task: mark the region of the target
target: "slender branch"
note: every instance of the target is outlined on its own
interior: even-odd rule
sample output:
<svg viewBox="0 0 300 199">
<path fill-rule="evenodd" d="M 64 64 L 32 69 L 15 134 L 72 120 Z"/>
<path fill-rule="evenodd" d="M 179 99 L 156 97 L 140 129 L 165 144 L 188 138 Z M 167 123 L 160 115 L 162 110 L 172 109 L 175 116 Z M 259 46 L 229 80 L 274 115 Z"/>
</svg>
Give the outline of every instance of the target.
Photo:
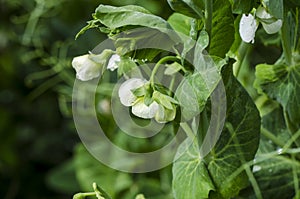
<svg viewBox="0 0 300 199">
<path fill-rule="evenodd" d="M 286 145 L 285 144 L 283 141 L 279 139 L 269 131 L 266 129 L 262 127 L 261 128 L 261 133 L 266 137 L 272 141 L 277 145 L 282 148 Z"/>
<path fill-rule="evenodd" d="M 190 127 L 186 122 L 181 122 L 183 123 L 180 123 L 181 128 L 184 130 L 188 137 L 192 140 L 194 140 L 194 139 L 196 136 L 193 131 Z"/>
<path fill-rule="evenodd" d="M 205 29 L 211 39 L 212 22 L 213 14 L 213 0 L 205 0 Z"/>
<path fill-rule="evenodd" d="M 236 73 L 235 75 L 237 79 L 240 73 L 241 67 L 247 55 L 249 45 L 247 43 L 243 42 L 242 41 L 238 51 L 239 57 L 239 61 L 237 62 L 236 69 Z"/>
<path fill-rule="evenodd" d="M 172 56 L 167 56 L 165 57 L 164 57 L 157 62 L 152 71 L 150 78 L 150 83 L 152 88 L 154 89 L 154 81 L 155 75 L 157 72 L 161 64 L 163 64 L 165 62 L 169 61 L 173 61 L 180 60 L 176 57 Z"/>
</svg>

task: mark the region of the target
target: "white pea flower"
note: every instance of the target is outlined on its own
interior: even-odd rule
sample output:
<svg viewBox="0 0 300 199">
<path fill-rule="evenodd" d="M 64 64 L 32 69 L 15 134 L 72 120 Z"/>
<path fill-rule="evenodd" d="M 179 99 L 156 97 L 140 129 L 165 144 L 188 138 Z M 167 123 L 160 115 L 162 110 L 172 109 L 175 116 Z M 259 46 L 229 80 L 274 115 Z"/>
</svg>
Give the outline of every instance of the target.
<svg viewBox="0 0 300 199">
<path fill-rule="evenodd" d="M 114 54 L 114 56 L 113 54 L 109 60 L 107 67 L 107 69 L 111 70 L 112 71 L 113 71 L 118 68 L 118 62 L 120 62 L 120 56 L 118 54 Z"/>
<path fill-rule="evenodd" d="M 258 27 L 259 23 L 260 22 L 261 22 L 264 29 L 268 34 L 273 34 L 277 32 L 281 29 L 282 25 L 282 21 L 281 19 L 277 19 L 267 12 L 265 8 L 261 6 L 256 10 L 255 17 L 251 14 L 247 15 L 243 14 L 239 25 L 239 32 L 241 37 L 244 42 L 250 43 L 250 42 L 254 43 L 254 41 L 255 33 Z"/>
<path fill-rule="evenodd" d="M 139 97 L 132 107 L 132 113 L 137 116 L 145 119 L 149 119 L 154 118 L 158 110 L 159 106 L 157 103 L 158 102 L 153 101 L 148 107 L 144 102 L 144 97 L 141 97 L 140 99 Z"/>
<path fill-rule="evenodd" d="M 85 54 L 87 55 L 84 55 L 73 58 L 72 65 L 73 67 L 76 71 L 76 77 L 81 80 L 83 81 L 87 81 L 97 77 L 100 75 L 101 69 L 101 65 L 89 59 L 89 54 Z"/>
<path fill-rule="evenodd" d="M 127 106 L 132 106 L 134 102 L 135 102 L 137 98 L 132 92 L 132 90 L 136 89 L 144 85 L 147 81 L 142 79 L 137 78 L 133 78 L 124 82 L 120 87 L 118 92 L 120 100 L 123 105 L 129 107 Z"/>
<path fill-rule="evenodd" d="M 257 10 L 256 13 L 256 15 L 260 20 L 265 31 L 269 34 L 273 34 L 277 32 L 281 29 L 282 25 L 282 20 L 280 19 L 276 19 L 270 14 L 266 11 L 266 9 L 260 6 Z"/>
<path fill-rule="evenodd" d="M 83 81 L 87 81 L 97 77 L 100 75 L 103 68 L 106 64 L 107 63 L 107 59 L 112 55 L 113 51 L 109 49 L 105 49 L 101 54 L 92 54 L 92 53 L 80 56 L 73 58 L 72 63 L 73 68 L 76 70 L 76 77 L 81 80 Z"/>
<path fill-rule="evenodd" d="M 176 113 L 176 107 L 177 101 L 170 97 L 155 90 L 152 94 L 152 101 L 149 106 L 145 104 L 145 97 L 147 90 L 146 87 L 147 81 L 143 79 L 136 78 L 132 78 L 124 82 L 120 87 L 118 92 L 120 100 L 123 105 L 128 107 L 132 105 L 132 113 L 137 116 L 141 118 L 148 119 L 155 118 L 156 121 L 160 123 L 165 123 L 174 120 Z M 136 89 L 140 89 L 138 92 L 138 97 L 133 94 L 133 91 L 136 91 Z M 145 89 L 143 91 L 143 85 Z"/>
<path fill-rule="evenodd" d="M 249 42 L 254 43 L 255 33 L 257 29 L 259 24 L 258 23 L 254 16 L 252 14 L 248 14 L 248 16 L 244 14 L 243 13 L 241 20 L 240 19 L 239 32 L 241 37 L 244 42 L 251 43 Z"/>
</svg>

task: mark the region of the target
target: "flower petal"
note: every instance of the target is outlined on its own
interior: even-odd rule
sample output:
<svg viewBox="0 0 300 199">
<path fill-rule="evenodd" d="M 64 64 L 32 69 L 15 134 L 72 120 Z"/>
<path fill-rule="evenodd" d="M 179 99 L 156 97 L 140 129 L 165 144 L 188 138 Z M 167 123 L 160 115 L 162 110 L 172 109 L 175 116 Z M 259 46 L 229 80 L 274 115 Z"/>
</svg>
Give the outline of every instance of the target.
<svg viewBox="0 0 300 199">
<path fill-rule="evenodd" d="M 269 34 L 273 34 L 277 32 L 281 29 L 282 25 L 282 20 L 280 19 L 277 20 L 277 19 L 267 12 L 265 8 L 261 6 L 257 9 L 256 14 L 257 18 L 258 17 L 262 24 L 265 31 Z"/>
<path fill-rule="evenodd" d="M 136 99 L 136 96 L 133 95 L 132 90 L 140 87 L 146 83 L 146 80 L 141 79 L 137 78 L 133 78 L 124 82 L 120 87 L 118 92 L 121 103 L 125 106 L 131 106 Z"/>
<path fill-rule="evenodd" d="M 258 24 L 256 20 L 253 15 L 249 14 L 248 16 L 244 14 L 243 14 L 241 19 L 240 21 L 239 28 L 239 32 L 241 37 L 244 42 L 250 43 L 250 42 L 254 43 L 254 41 L 255 33 L 258 27 Z"/>
<path fill-rule="evenodd" d="M 159 105 L 159 108 L 155 116 L 155 120 L 160 123 L 164 123 L 174 120 L 176 115 L 176 109 L 175 105 L 172 105 L 172 109 L 168 109 L 161 105 Z"/>
<path fill-rule="evenodd" d="M 144 104 L 144 98 L 142 97 L 143 98 L 139 98 L 137 102 L 132 106 L 132 113 L 137 116 L 145 119 L 149 119 L 153 118 L 156 114 L 158 110 L 159 106 L 155 101 L 148 106 Z"/>
<path fill-rule="evenodd" d="M 261 6 L 259 7 L 258 7 L 255 14 L 258 18 L 263 19 L 269 19 L 273 18 L 273 16 L 267 12 L 265 8 Z"/>
<path fill-rule="evenodd" d="M 72 63 L 73 68 L 76 70 L 76 77 L 81 80 L 83 81 L 87 81 L 97 77 L 100 75 L 101 70 L 101 66 L 102 65 L 98 64 L 90 59 L 88 54 L 84 55 L 73 58 Z"/>
<path fill-rule="evenodd" d="M 112 71 L 113 71 L 118 68 L 118 65 L 117 64 L 120 60 L 120 56 L 116 54 L 114 54 L 114 56 L 113 54 L 109 60 L 107 67 L 107 69 L 111 70 Z"/>
<path fill-rule="evenodd" d="M 263 27 L 265 31 L 269 34 L 274 34 L 276 33 L 281 29 L 282 25 L 282 20 L 278 19 L 280 20 L 276 20 L 275 22 L 269 24 L 267 23 L 262 22 Z"/>
</svg>

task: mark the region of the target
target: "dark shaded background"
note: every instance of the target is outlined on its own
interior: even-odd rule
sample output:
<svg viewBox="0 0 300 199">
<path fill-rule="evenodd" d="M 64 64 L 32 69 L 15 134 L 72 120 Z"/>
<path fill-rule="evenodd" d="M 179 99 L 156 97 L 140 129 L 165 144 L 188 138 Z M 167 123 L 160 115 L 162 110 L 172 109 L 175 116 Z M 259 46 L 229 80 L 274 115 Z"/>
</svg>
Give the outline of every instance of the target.
<svg viewBox="0 0 300 199">
<path fill-rule="evenodd" d="M 76 189 L 81 188 L 72 173 L 62 174 L 64 178 L 70 177 L 69 182 L 65 181 L 59 185 L 60 179 L 56 180 L 61 175 L 52 171 L 72 156 L 75 145 L 80 142 L 73 123 L 70 111 L 72 87 L 75 76 L 70 64 L 72 57 L 85 53 L 106 37 L 95 30 L 88 31 L 85 35 L 74 41 L 74 36 L 85 24 L 87 20 L 91 19 L 91 14 L 100 3 L 114 5 L 125 5 L 130 4 L 141 5 L 158 15 L 167 18 L 171 11 L 166 1 L 156 0 L 105 0 L 99 1 L 90 0 L 0 0 L 0 7 L 0 119 L 0 198 L 7 199 L 49 199 L 70 198 Z"/>
</svg>

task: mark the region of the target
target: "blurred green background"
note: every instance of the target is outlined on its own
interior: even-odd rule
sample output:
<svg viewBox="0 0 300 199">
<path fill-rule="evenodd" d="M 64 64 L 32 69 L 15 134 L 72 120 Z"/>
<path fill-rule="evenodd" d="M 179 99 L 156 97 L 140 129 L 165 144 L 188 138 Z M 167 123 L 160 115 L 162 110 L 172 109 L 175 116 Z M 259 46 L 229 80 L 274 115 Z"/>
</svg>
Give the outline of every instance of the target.
<svg viewBox="0 0 300 199">
<path fill-rule="evenodd" d="M 88 31 L 85 35 L 74 41 L 75 34 L 91 19 L 91 15 L 99 4 L 122 5 L 134 4 L 143 6 L 153 13 L 166 18 L 170 15 L 171 11 L 166 1 L 157 0 L 49 0 L 0 0 L 0 7 L 0 131 L 0 198 L 7 199 L 48 199 L 71 198 L 74 193 L 91 189 L 91 182 L 86 180 L 99 180 L 101 185 L 115 195 L 121 195 L 125 197 L 124 190 L 130 190 L 126 195 L 132 199 L 134 194 L 140 192 L 144 188 L 135 188 L 134 182 L 139 181 L 140 175 L 133 180 L 129 174 L 119 173 L 105 167 L 91 157 L 81 145 L 73 123 L 71 109 L 71 100 L 72 88 L 75 77 L 75 73 L 71 66 L 72 57 L 87 53 L 87 51 L 92 49 L 106 37 L 95 30 Z M 81 170 L 80 164 L 88 164 L 96 167 L 96 169 Z M 147 183 L 155 189 L 161 189 L 157 182 L 151 180 Z M 89 179 L 87 172 L 92 172 L 93 179 Z M 143 186 L 149 186 L 144 180 Z M 120 183 L 116 184 L 116 178 Z M 148 187 L 144 189 L 152 191 Z M 169 190 L 169 186 L 165 190 Z"/>
</svg>

